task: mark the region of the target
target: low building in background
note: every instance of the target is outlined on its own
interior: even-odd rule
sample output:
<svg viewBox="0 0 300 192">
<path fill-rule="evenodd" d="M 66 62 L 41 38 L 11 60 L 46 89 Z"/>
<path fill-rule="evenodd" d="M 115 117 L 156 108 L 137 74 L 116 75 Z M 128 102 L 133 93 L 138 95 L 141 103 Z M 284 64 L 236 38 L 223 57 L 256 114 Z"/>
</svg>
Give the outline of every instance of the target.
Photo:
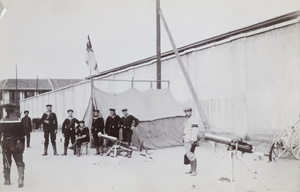
<svg viewBox="0 0 300 192">
<path fill-rule="evenodd" d="M 19 103 L 20 100 L 24 99 L 41 94 L 47 92 L 59 89 L 63 87 L 71 85 L 77 83 L 81 81 L 80 79 L 16 79 L 6 79 L 1 81 L 0 82 L 0 118 L 4 118 L 3 117 L 4 114 L 5 116 L 4 105 L 10 103 L 15 103 L 17 106 L 17 110 L 18 114 L 20 114 L 20 110 Z"/>
</svg>

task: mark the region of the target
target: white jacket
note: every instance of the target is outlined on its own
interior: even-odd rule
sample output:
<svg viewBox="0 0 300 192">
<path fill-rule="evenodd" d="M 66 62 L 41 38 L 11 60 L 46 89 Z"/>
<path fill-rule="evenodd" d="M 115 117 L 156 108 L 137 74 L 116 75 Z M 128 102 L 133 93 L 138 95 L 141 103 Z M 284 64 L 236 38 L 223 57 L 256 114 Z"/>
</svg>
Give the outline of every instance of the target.
<svg viewBox="0 0 300 192">
<path fill-rule="evenodd" d="M 184 125 L 184 132 L 183 134 L 184 142 L 192 142 L 197 141 L 197 137 L 199 130 L 199 121 L 195 118 L 192 116 L 188 118 Z"/>
</svg>

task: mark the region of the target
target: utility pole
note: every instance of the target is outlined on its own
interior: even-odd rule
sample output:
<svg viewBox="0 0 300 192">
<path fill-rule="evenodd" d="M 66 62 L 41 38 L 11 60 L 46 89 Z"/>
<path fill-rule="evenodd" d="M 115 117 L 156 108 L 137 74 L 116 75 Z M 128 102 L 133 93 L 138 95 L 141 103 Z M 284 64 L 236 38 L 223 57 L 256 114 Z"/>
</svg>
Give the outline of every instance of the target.
<svg viewBox="0 0 300 192">
<path fill-rule="evenodd" d="M 161 37 L 160 20 L 160 16 L 159 12 L 160 8 L 160 0 L 156 0 L 156 44 L 157 62 L 157 89 L 161 89 Z"/>
</svg>

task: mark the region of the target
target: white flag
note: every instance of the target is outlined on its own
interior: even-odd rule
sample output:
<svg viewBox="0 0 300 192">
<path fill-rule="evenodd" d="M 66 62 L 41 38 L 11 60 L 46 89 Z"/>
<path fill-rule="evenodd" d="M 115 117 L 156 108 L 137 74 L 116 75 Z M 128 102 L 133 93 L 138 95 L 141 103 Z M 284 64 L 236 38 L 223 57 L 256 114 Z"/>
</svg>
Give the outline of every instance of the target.
<svg viewBox="0 0 300 192">
<path fill-rule="evenodd" d="M 89 37 L 88 35 L 88 40 L 86 50 L 87 51 L 86 54 L 86 63 L 89 67 L 91 69 L 97 72 L 98 73 L 99 73 L 98 68 L 98 67 L 94 54 L 92 47 L 92 45 Z"/>
<path fill-rule="evenodd" d="M 2 3 L 1 0 L 0 1 L 0 21 L 1 19 L 4 15 L 7 10 Z"/>
</svg>

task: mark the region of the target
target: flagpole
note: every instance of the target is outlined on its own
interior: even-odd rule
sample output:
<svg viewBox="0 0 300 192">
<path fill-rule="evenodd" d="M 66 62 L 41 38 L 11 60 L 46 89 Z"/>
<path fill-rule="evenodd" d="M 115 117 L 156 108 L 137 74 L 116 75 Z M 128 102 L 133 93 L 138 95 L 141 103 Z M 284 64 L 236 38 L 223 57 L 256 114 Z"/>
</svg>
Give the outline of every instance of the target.
<svg viewBox="0 0 300 192">
<path fill-rule="evenodd" d="M 17 89 L 18 84 L 17 71 L 17 63 L 16 66 L 16 83 L 15 96 L 15 103 L 17 106 L 17 93 L 18 87 Z"/>
<path fill-rule="evenodd" d="M 94 97 L 94 92 L 93 90 L 94 86 L 92 74 L 91 70 L 94 69 L 92 70 L 98 71 L 98 68 L 96 60 L 93 52 L 92 45 L 88 34 L 88 39 L 87 46 L 86 50 L 87 50 L 86 60 L 86 64 L 89 66 L 90 70 L 90 75 L 91 91 L 91 95 L 92 103 L 95 109 L 97 109 L 96 103 Z"/>
<path fill-rule="evenodd" d="M 36 88 L 36 95 L 39 95 L 38 88 L 38 77 L 37 75 Z"/>
<path fill-rule="evenodd" d="M 91 90 L 91 94 L 92 104 L 95 108 L 96 109 L 97 108 L 94 101 L 94 97 L 93 88 L 94 88 L 92 75 L 91 70 L 90 68 L 90 78 Z"/>
</svg>

